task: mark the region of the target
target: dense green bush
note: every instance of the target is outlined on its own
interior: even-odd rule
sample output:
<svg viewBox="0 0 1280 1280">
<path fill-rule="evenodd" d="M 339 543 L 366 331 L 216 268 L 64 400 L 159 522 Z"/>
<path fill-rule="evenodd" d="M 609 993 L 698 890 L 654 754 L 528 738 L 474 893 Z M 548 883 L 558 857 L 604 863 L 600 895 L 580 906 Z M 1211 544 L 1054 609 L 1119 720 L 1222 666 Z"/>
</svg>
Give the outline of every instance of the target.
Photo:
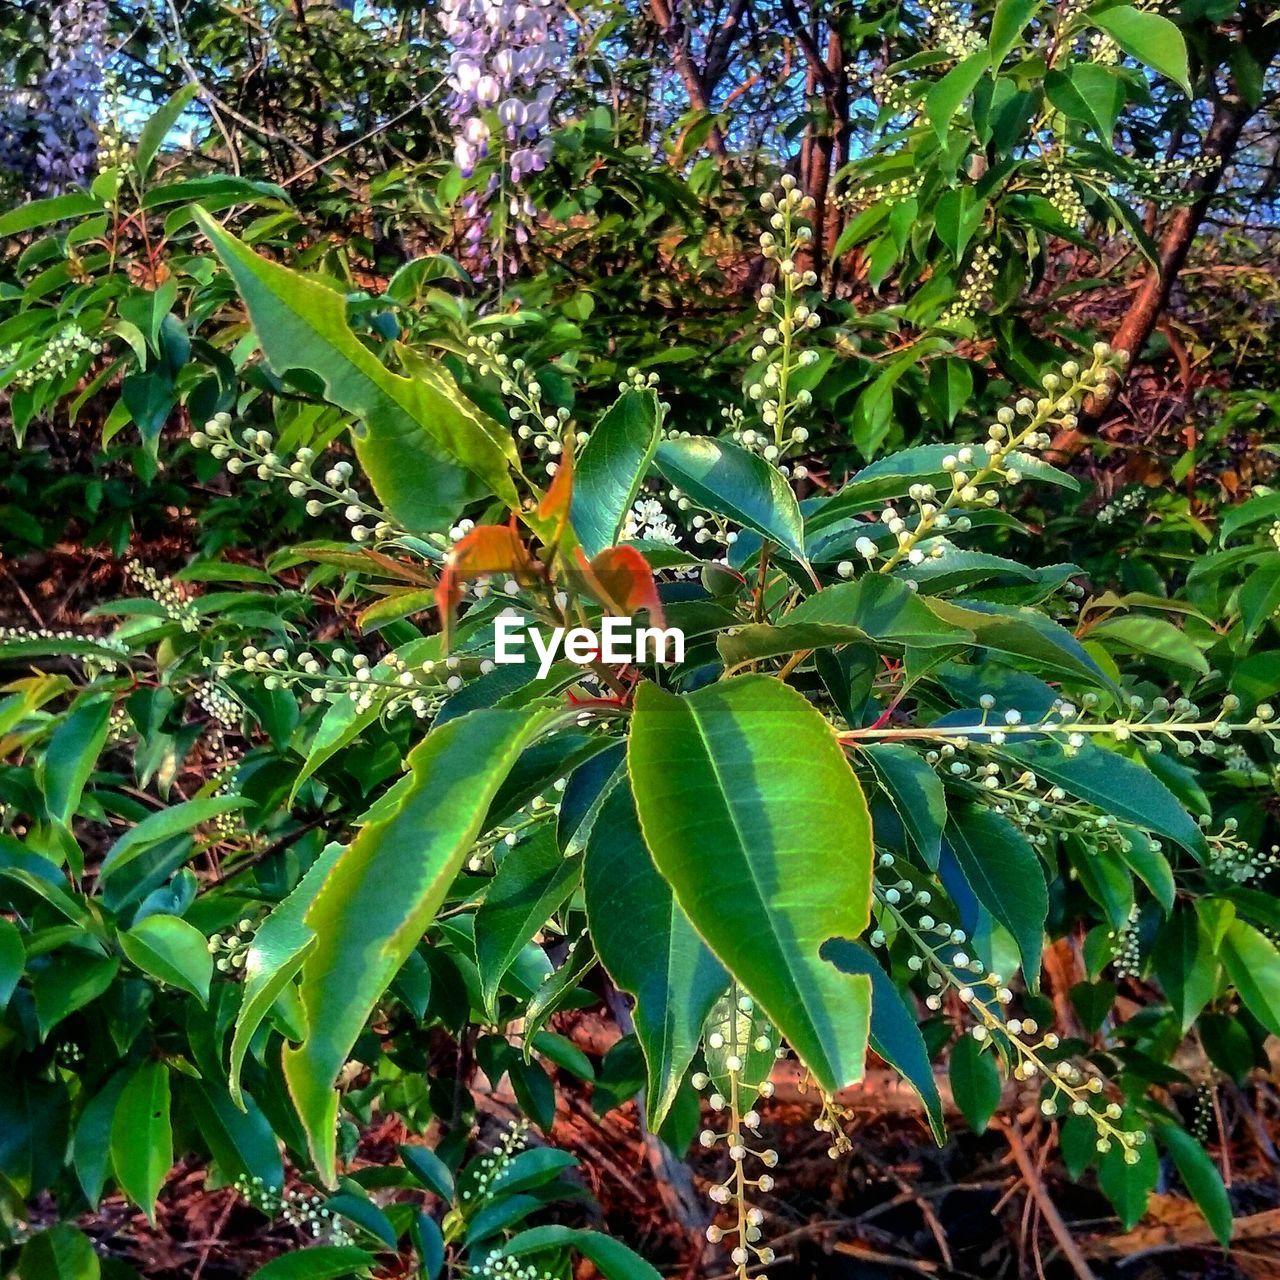
<svg viewBox="0 0 1280 1280">
<path fill-rule="evenodd" d="M 1053 1122 L 1071 1175 L 1091 1170 L 1126 1229 L 1140 1219 L 1164 1158 L 1224 1245 L 1233 1214 L 1186 1071 L 1188 1045 L 1229 1080 L 1245 1080 L 1280 1030 L 1280 910 L 1264 886 L 1275 862 L 1280 497 L 1263 484 L 1218 516 L 1199 493 L 1134 483 L 1100 502 L 1065 461 L 1147 348 L 1112 347 L 1070 302 L 1127 255 L 1169 266 L 1132 202 L 1177 177 L 1220 178 L 1224 156 L 1184 161 L 1199 79 L 1213 76 L 1231 6 L 1182 5 L 1181 28 L 1144 4 L 851 7 L 812 15 L 847 53 L 791 121 L 828 160 L 829 187 L 758 147 L 730 160 L 731 113 L 645 118 L 634 83 L 653 62 L 642 15 L 614 5 L 605 33 L 583 31 L 544 168 L 483 216 L 492 251 L 457 233 L 513 165 L 498 116 L 473 174 L 448 163 L 441 119 L 410 139 L 358 136 L 405 107 L 404 57 L 440 71 L 442 41 L 317 5 L 319 45 L 281 109 L 305 135 L 308 164 L 349 126 L 319 106 L 366 65 L 394 64 L 339 167 L 278 169 L 279 155 L 232 152 L 222 96 L 181 87 L 83 185 L 0 213 L 0 383 L 7 395 L 4 566 L 48 565 L 69 540 L 113 565 L 76 627 L 49 626 L 20 585 L 0 641 L 0 968 L 4 1259 L 25 1276 L 97 1274 L 99 1261 L 72 1223 L 114 1186 L 149 1216 L 178 1155 L 316 1243 L 260 1274 L 365 1275 L 385 1252 L 411 1254 L 420 1274 L 567 1275 L 576 1254 L 610 1277 L 654 1276 L 652 1264 L 555 1204 L 583 1198 L 570 1154 L 525 1140 L 554 1126 L 558 1095 L 589 1081 L 598 1113 L 640 1097 L 645 1128 L 679 1156 L 696 1142 L 723 1156 L 705 1227 L 741 1277 L 768 1265 L 775 1060 L 797 1059 L 835 1159 L 848 1149 L 839 1091 L 862 1078 L 869 1049 L 912 1085 L 937 1142 L 947 1141 L 940 1072 L 964 1121 L 980 1132 L 1017 1097 Z M 599 629 L 609 616 L 683 633 L 678 658 L 501 663 L 498 629 Z M 854 149 L 824 111 L 840 101 L 852 129 L 849 76 L 885 41 L 892 48 Z M 505 1084 L 522 1116 L 492 1152 L 474 1149 L 477 1100 Z M 412 1136 L 395 1163 L 353 1162 L 361 1128 L 393 1112 Z M 573 1040 L 571 1016 L 603 1001 L 621 1036 L 602 1058 Z M 206 82 L 242 66 L 240 37 L 209 16 Z M 1076 947 L 1084 980 L 1042 991 L 1045 950 Z M 171 145 L 202 105 L 210 120 L 202 155 L 183 160 Z M 613 56 L 625 95 L 603 106 L 596 77 Z"/>
</svg>

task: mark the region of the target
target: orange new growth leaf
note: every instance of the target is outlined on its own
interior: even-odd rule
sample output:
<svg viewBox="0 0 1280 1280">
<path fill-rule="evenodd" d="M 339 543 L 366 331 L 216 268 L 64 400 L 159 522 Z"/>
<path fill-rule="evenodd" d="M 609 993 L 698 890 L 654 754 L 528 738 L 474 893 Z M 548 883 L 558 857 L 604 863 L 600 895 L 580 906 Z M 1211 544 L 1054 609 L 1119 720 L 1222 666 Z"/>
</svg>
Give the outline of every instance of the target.
<svg viewBox="0 0 1280 1280">
<path fill-rule="evenodd" d="M 540 534 L 550 546 L 560 542 L 568 526 L 573 490 L 573 438 L 568 434 L 558 467 L 549 487 L 538 505 L 537 514 L 540 522 L 550 522 L 540 529 Z"/>
<path fill-rule="evenodd" d="M 651 568 L 641 553 L 630 546 L 614 546 L 601 552 L 589 562 L 580 550 L 577 555 L 587 590 L 613 615 L 630 617 L 637 611 L 646 610 L 655 625 L 665 626 L 665 616 Z"/>
<path fill-rule="evenodd" d="M 511 525 L 495 525 L 477 526 L 456 543 L 448 555 L 436 589 L 436 600 L 447 649 L 454 613 L 462 596 L 462 583 L 482 577 L 500 574 L 516 577 L 518 581 L 526 582 L 534 575 L 535 563 L 516 531 L 513 520 Z"/>
</svg>

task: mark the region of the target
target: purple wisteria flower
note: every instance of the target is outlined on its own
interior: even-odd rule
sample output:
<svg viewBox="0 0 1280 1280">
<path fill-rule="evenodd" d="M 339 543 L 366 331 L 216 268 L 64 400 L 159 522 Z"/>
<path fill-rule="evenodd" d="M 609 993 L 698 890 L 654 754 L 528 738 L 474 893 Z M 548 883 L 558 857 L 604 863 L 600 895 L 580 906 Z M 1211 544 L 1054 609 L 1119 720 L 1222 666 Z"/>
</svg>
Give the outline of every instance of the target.
<svg viewBox="0 0 1280 1280">
<path fill-rule="evenodd" d="M 471 178 L 480 162 L 489 156 L 494 139 L 492 121 L 496 120 L 502 156 L 510 181 L 516 185 L 545 168 L 552 148 L 548 134 L 552 106 L 556 93 L 554 77 L 566 53 L 559 18 L 551 0 L 443 0 L 440 20 L 453 49 L 450 59 L 450 109 L 455 128 L 454 158 L 464 177 Z M 463 202 L 468 221 L 465 246 L 468 257 L 485 258 L 484 241 L 491 221 L 489 205 L 500 184 L 496 175 L 482 193 L 470 192 Z M 535 212 L 528 198 L 515 195 L 509 211 L 518 222 Z M 523 239 L 524 227 L 517 226 L 517 236 Z"/>
<path fill-rule="evenodd" d="M 0 101 L 0 166 L 15 174 L 29 192 L 39 195 L 57 194 L 92 177 L 96 169 L 98 142 L 97 122 L 103 93 L 108 15 L 106 0 L 65 0 L 50 10 L 48 47 L 43 71 L 35 87 L 11 89 Z"/>
</svg>

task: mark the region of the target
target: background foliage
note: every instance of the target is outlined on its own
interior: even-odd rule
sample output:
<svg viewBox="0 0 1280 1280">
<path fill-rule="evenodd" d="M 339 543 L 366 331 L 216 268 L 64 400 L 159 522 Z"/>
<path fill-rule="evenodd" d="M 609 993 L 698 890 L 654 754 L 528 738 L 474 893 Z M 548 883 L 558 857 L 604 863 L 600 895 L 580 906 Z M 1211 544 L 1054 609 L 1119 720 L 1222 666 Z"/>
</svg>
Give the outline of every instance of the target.
<svg viewBox="0 0 1280 1280">
<path fill-rule="evenodd" d="M 1234 1275 L 1252 1264 L 1218 1247 L 1275 1233 L 1272 1067 L 1280 1015 L 1275 899 L 1280 498 L 1275 483 L 1277 20 L 1248 1 L 913 3 L 271 4 L 68 2 L 0 5 L 0 381 L 5 478 L 0 500 L 0 988 L 2 1264 L 24 1277 L 147 1274 L 611 1276 L 819 1274 L 823 1250 L 965 1273 L 1104 1275 L 1166 1224 L 1175 1268 Z M 676 665 L 494 667 L 493 620 L 504 609 L 547 627 L 635 613 L 683 627 L 690 649 Z M 1011 1215 L 1008 1239 L 979 1238 L 894 1180 L 925 1165 L 955 1203 Z M 901 1193 L 913 1224 L 877 1235 L 860 1217 Z M 860 1192 L 820 1190 L 827 1149 Z"/>
</svg>

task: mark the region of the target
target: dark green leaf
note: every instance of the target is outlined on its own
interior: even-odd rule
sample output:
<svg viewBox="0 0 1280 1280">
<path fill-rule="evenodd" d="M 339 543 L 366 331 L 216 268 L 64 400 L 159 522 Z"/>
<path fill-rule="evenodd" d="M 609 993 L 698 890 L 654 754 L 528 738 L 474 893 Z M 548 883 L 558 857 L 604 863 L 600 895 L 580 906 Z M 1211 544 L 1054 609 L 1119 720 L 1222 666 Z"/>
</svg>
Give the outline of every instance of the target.
<svg viewBox="0 0 1280 1280">
<path fill-rule="evenodd" d="M 655 391 L 630 389 L 625 391 L 595 426 L 575 465 L 571 511 L 572 526 L 588 558 L 618 542 L 627 516 L 652 461 L 660 433 L 661 415 Z"/>
<path fill-rule="evenodd" d="M 1000 1102 L 1002 1088 L 1000 1075 L 993 1051 L 984 1051 L 983 1045 L 969 1035 L 963 1035 L 951 1049 L 949 1074 L 954 1100 L 974 1132 L 983 1133 Z"/>
<path fill-rule="evenodd" d="M 634 1022 L 648 1068 L 647 1111 L 650 1129 L 658 1129 L 668 1113 L 698 1045 L 702 1027 L 712 1005 L 728 985 L 728 975 L 701 940 L 676 901 L 669 884 L 658 874 L 641 835 L 629 783 L 623 778 L 607 796 L 592 827 L 585 856 L 584 881 L 586 907 L 593 940 L 603 964 L 618 987 L 635 997 Z"/>
<path fill-rule="evenodd" d="M 803 520 L 791 487 L 777 469 L 762 458 L 735 445 L 705 437 L 666 440 L 657 447 L 656 462 L 664 477 L 696 504 L 750 528 L 802 559 L 804 554 Z"/>
<path fill-rule="evenodd" d="M 957 861 L 977 900 L 1014 935 L 1021 956 L 1024 976 L 1033 989 L 1038 984 L 1049 898 L 1040 859 L 1017 827 L 1003 815 L 979 805 L 969 805 L 954 812 L 946 834 Z"/>
<path fill-rule="evenodd" d="M 142 1209 L 153 1226 L 155 1200 L 173 1161 L 173 1145 L 170 1115 L 170 1089 L 169 1068 L 161 1062 L 148 1062 L 138 1068 L 126 1084 L 116 1105 L 111 1128 L 111 1162 L 118 1183 L 127 1196 Z"/>
</svg>

